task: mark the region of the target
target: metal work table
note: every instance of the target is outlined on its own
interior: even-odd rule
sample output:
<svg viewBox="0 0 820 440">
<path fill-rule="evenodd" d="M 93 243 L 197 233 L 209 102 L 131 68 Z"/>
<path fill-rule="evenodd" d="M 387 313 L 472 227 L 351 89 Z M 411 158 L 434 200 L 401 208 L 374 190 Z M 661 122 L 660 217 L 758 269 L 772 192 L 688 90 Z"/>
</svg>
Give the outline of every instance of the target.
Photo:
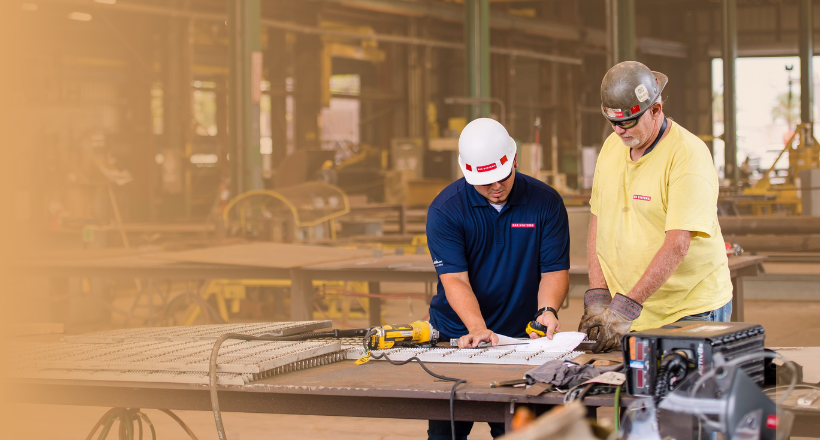
<svg viewBox="0 0 820 440">
<path fill-rule="evenodd" d="M 272 377 L 241 386 L 220 386 L 219 400 L 221 409 L 226 412 L 235 412 L 417 419 L 424 420 L 449 420 L 449 398 L 452 382 L 440 381 L 428 375 L 415 363 L 395 367 L 383 361 L 371 361 L 361 366 L 355 366 L 352 360 L 336 363 Z M 38 380 L 20 379 L 6 384 L 6 395 L 14 402 L 25 403 L 211 411 L 209 388 L 203 385 L 99 381 Z M 563 395 L 554 392 L 530 397 L 523 388 L 490 388 L 490 381 L 520 379 L 532 366 L 496 365 L 427 364 L 435 373 L 468 380 L 457 389 L 454 413 L 457 421 L 504 422 L 509 430 L 515 406 L 527 405 L 539 413 L 563 403 Z M 584 401 L 593 417 L 597 407 L 614 405 L 613 395 L 588 397 Z M 624 398 L 621 402 L 625 407 L 632 399 Z"/>
<path fill-rule="evenodd" d="M 150 289 L 152 279 L 291 279 L 291 320 L 308 320 L 312 318 L 313 302 L 313 280 L 369 281 L 370 293 L 379 294 L 381 282 L 418 282 L 433 286 L 437 281 L 437 276 L 429 255 L 386 255 L 379 257 L 360 258 L 289 268 L 265 267 L 246 264 L 224 264 L 177 262 L 155 259 L 142 254 L 115 254 L 106 258 L 70 258 L 42 260 L 20 264 L 19 273 L 29 276 L 43 276 L 55 278 L 84 277 L 145 279 L 145 287 Z M 731 256 L 728 261 L 733 284 L 733 321 L 743 321 L 743 292 L 742 277 L 756 276 L 766 256 Z M 588 270 L 586 265 L 573 265 L 569 270 L 570 285 L 586 285 L 588 281 Z M 381 299 L 370 297 L 370 325 L 380 325 Z M 427 290 L 429 295 L 434 294 L 432 287 Z M 322 248 L 317 247 L 315 252 L 322 252 Z"/>
<path fill-rule="evenodd" d="M 220 406 L 224 412 L 233 412 L 442 420 L 449 420 L 449 395 L 453 383 L 436 380 L 427 374 L 417 365 L 394 366 L 382 361 L 372 361 L 357 367 L 351 360 L 270 377 L 242 386 L 219 386 Z M 3 383 L 3 394 L 8 401 L 20 403 L 211 411 L 209 389 L 206 385 L 101 381 L 19 379 Z M 532 396 L 523 388 L 489 388 L 490 381 L 520 379 L 531 366 L 501 365 L 427 364 L 436 373 L 468 380 L 457 390 L 454 411 L 456 420 L 484 422 L 503 422 L 509 429 L 515 407 L 527 405 L 537 414 L 563 403 L 563 395 L 553 392 Z M 786 402 L 786 407 L 796 415 L 792 436 L 815 437 L 820 433 L 820 407 L 797 407 L 794 403 L 796 396 Z M 590 417 L 594 417 L 598 407 L 611 407 L 614 403 L 614 395 L 589 396 L 584 401 L 588 408 Z M 626 407 L 634 399 L 623 396 L 619 406 Z M 820 348 L 813 347 L 800 350 L 811 350 L 820 357 Z M 809 370 L 818 370 L 816 365 L 803 365 Z"/>
<path fill-rule="evenodd" d="M 383 257 L 328 263 L 304 267 L 298 272 L 302 279 L 303 290 L 311 286 L 310 281 L 316 279 L 329 279 L 351 281 L 369 281 L 371 293 L 379 293 L 379 282 L 416 282 L 433 283 L 437 282 L 437 276 L 429 255 L 389 255 Z M 757 276 L 761 271 L 762 262 L 766 260 L 766 256 L 729 256 L 729 267 L 733 285 L 733 304 L 732 321 L 744 321 L 743 304 L 743 287 L 741 277 Z M 574 264 L 569 269 L 569 285 L 588 285 L 589 272 L 586 265 Z M 371 318 L 370 325 L 381 325 L 378 321 L 380 306 L 380 298 L 370 298 Z"/>
</svg>

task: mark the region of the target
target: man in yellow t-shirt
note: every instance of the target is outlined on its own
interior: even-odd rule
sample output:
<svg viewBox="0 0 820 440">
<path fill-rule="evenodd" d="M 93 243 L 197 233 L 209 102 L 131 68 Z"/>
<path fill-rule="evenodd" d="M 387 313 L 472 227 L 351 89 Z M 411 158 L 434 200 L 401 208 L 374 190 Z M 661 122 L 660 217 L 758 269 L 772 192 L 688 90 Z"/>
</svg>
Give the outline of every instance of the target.
<svg viewBox="0 0 820 440">
<path fill-rule="evenodd" d="M 658 327 L 682 320 L 728 321 L 731 314 L 732 288 L 724 242 L 717 217 L 718 177 L 710 152 L 704 143 L 684 128 L 664 116 L 661 93 L 668 79 L 661 73 L 651 71 L 642 63 L 627 61 L 612 67 L 604 77 L 601 89 L 602 111 L 615 130 L 603 146 L 597 162 L 590 202 L 592 216 L 589 230 L 588 253 L 590 288 L 584 296 L 585 310 L 579 329 L 598 341 L 595 352 L 619 349 L 621 337 L 630 331 Z"/>
</svg>

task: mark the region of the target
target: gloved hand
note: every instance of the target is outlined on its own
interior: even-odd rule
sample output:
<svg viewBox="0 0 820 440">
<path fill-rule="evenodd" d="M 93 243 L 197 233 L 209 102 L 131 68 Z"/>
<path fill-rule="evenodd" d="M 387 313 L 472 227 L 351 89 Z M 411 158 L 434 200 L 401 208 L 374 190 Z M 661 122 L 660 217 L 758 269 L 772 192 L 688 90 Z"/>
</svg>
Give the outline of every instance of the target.
<svg viewBox="0 0 820 440">
<path fill-rule="evenodd" d="M 602 313 L 589 319 L 579 327 L 579 331 L 587 332 L 589 335 L 589 330 L 594 327 L 598 327 L 597 338 L 598 342 L 593 349 L 594 354 L 619 349 L 621 345 L 621 337 L 625 334 L 629 332 L 633 321 L 639 317 L 643 307 L 638 303 L 624 295 L 620 294 L 616 294 L 612 300 L 608 308 Z"/>
<path fill-rule="evenodd" d="M 583 331 L 584 324 L 592 318 L 604 312 L 610 304 L 612 297 L 608 289 L 597 288 L 586 290 L 584 297 L 584 313 L 581 319 L 579 327 L 579 331 Z M 594 340 L 598 339 L 598 327 L 593 327 L 586 331 L 589 340 Z"/>
</svg>

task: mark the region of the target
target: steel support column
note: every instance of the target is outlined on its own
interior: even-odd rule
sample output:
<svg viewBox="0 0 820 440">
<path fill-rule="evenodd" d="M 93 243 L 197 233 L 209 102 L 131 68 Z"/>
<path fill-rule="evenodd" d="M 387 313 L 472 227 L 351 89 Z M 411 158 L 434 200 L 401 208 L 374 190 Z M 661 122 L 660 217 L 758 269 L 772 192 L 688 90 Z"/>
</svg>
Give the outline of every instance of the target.
<svg viewBox="0 0 820 440">
<path fill-rule="evenodd" d="M 262 160 L 260 150 L 260 105 L 261 93 L 260 84 L 262 77 L 262 54 L 260 50 L 260 0 L 230 0 L 228 4 L 229 60 L 229 123 L 231 178 L 231 193 L 235 196 L 249 190 L 262 189 Z"/>
<path fill-rule="evenodd" d="M 489 64 L 490 60 L 489 41 L 489 0 L 465 0 L 465 24 L 464 29 L 465 33 L 466 55 L 465 59 L 466 65 L 467 85 L 468 89 L 466 95 L 473 98 L 490 98 L 490 73 Z M 490 115 L 490 102 L 472 105 L 468 116 L 469 120 Z"/>
<path fill-rule="evenodd" d="M 723 81 L 724 119 L 724 137 L 725 148 L 724 153 L 725 159 L 724 176 L 733 182 L 737 180 L 737 141 L 736 82 L 737 30 L 736 15 L 737 17 L 736 0 L 723 0 L 722 7 L 723 39 L 723 48 L 722 52 L 723 64 Z"/>
<path fill-rule="evenodd" d="M 802 123 L 813 123 L 813 67 L 812 63 L 813 49 L 813 13 L 812 0 L 800 0 L 799 11 L 799 51 L 801 71 L 800 81 L 801 87 L 801 119 Z"/>
<path fill-rule="evenodd" d="M 409 137 L 418 138 L 424 137 L 424 108 L 425 102 L 422 95 L 422 80 L 423 72 L 419 52 L 419 47 L 414 45 L 407 48 L 407 90 L 408 112 L 408 133 Z M 408 18 L 408 36 L 413 37 L 419 37 L 419 26 L 417 18 Z"/>
<path fill-rule="evenodd" d="M 608 33 L 610 57 L 610 65 L 614 65 L 624 61 L 636 59 L 635 11 L 635 0 L 607 0 Z"/>
</svg>

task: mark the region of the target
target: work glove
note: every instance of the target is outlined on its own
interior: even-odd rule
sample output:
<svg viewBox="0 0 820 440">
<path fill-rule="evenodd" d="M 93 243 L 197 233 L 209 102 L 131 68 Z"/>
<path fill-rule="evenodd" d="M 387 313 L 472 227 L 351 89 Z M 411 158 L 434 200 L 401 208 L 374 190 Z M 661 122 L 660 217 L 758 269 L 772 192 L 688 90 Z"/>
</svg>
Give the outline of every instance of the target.
<svg viewBox="0 0 820 440">
<path fill-rule="evenodd" d="M 639 317 L 643 307 L 638 303 L 624 295 L 620 294 L 616 294 L 609 306 L 605 311 L 581 324 L 579 330 L 588 334 L 591 328 L 598 327 L 597 336 L 598 341 L 592 352 L 597 353 L 611 351 L 621 348 L 621 337 L 629 332 L 633 321 Z"/>
<path fill-rule="evenodd" d="M 584 297 L 584 312 L 579 325 L 579 331 L 583 331 L 581 329 L 587 321 L 605 311 L 609 305 L 612 299 L 611 294 L 608 289 L 597 288 L 586 290 Z M 589 340 L 596 340 L 598 336 L 598 327 L 593 327 L 587 332 Z"/>
</svg>

